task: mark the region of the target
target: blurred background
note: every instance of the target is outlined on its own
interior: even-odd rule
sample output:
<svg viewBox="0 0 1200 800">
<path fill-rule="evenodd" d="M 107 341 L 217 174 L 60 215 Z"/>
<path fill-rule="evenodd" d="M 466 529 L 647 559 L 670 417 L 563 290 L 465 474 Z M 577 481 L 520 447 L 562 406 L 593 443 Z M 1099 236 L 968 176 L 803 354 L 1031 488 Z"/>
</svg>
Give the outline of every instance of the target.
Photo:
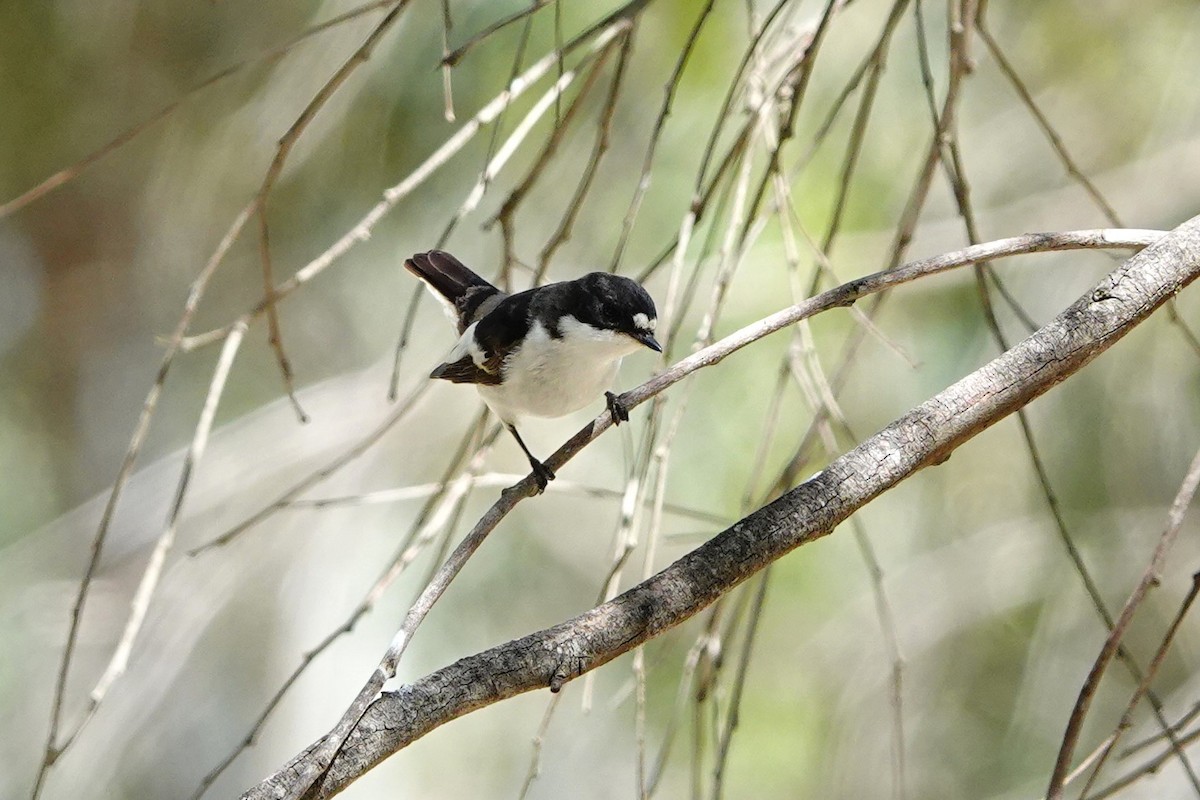
<svg viewBox="0 0 1200 800">
<path fill-rule="evenodd" d="M 79 734 L 44 777 L 43 797 L 188 797 L 233 753 L 205 797 L 234 797 L 328 729 L 370 671 L 427 574 L 526 462 L 507 436 L 488 449 L 474 391 L 424 380 L 455 340 L 441 313 L 399 266 L 407 254 L 441 245 L 487 276 L 518 288 L 611 267 L 644 280 L 673 332 L 668 363 L 811 292 L 907 260 L 1020 233 L 1115 226 L 1168 230 L 1200 211 L 1200 7 L 1186 0 L 1140 3 L 1027 0 L 989 5 L 985 25 L 1004 59 L 968 24 L 966 69 L 953 78 L 949 33 L 958 4 L 897 2 L 572 2 L 531 4 L 412 0 L 297 138 L 266 203 L 276 283 L 306 268 L 363 220 L 391 187 L 404 186 L 366 234 L 278 302 L 279 324 L 308 424 L 292 410 L 262 315 L 254 316 L 220 398 L 213 433 L 191 475 L 176 539 L 125 672 L 79 728 L 129 614 L 129 603 L 167 519 L 222 345 L 210 340 L 263 298 L 258 219 L 251 219 L 212 274 L 165 382 L 91 583 L 63 698 L 59 736 Z M 1059 521 L 1014 417 L 871 504 L 833 535 L 793 553 L 729 599 L 645 648 L 644 706 L 632 655 L 566 687 L 548 717 L 549 692 L 529 693 L 445 726 L 384 763 L 350 789 L 348 797 L 639 797 L 639 779 L 661 797 L 1041 797 L 1074 699 L 1107 631 L 1062 536 L 1069 535 L 1103 604 L 1115 614 L 1144 570 L 1200 437 L 1200 296 L 1195 289 L 1026 411 Z M 72 612 L 103 510 L 196 278 L 263 182 L 280 139 L 395 3 L 47 0 L 0 4 L 0 589 L 0 797 L 30 797 L 41 764 Z M 604 596 L 616 556 L 627 556 L 611 589 L 635 584 L 998 353 L 971 270 L 901 287 L 866 320 L 838 310 L 759 342 L 640 409 L 562 469 L 551 491 L 508 516 L 429 617 L 401 666 L 402 681 L 584 611 Z M 988 284 L 1001 332 L 1013 343 L 1085 292 L 1126 254 L 1089 251 L 1028 256 L 994 264 L 1010 301 Z M 1192 516 L 1126 642 L 1144 670 L 1200 565 L 1200 525 Z M 1200 633 L 1187 618 L 1154 684 L 1166 720 L 1180 720 L 1200 699 Z M 1111 733 L 1138 680 L 1119 662 L 1110 668 L 1077 750 L 1080 759 Z M 300 674 L 244 753 L 237 748 L 304 656 L 344 624 L 397 557 L 407 568 Z M 1186 769 L 1175 758 L 1121 790 L 1119 797 L 1192 797 Z M 602 408 L 527 426 L 530 448 L 546 456 Z M 915 190 L 949 89 L 954 124 L 926 194 Z M 1140 768 L 1164 749 L 1158 743 L 1109 762 L 1089 796 Z M 664 365 L 644 353 L 626 359 L 619 388 L 633 387 Z M 514 75 L 536 69 L 538 78 L 511 102 L 494 102 Z M 1143 704 L 1124 745 L 1161 731 Z M 455 120 L 448 122 L 443 53 L 468 44 L 449 76 Z M 1092 187 L 1082 185 L 1040 126 L 1039 113 Z M 435 484 L 466 470 L 483 477 L 447 496 Z M 809 433 L 836 391 L 835 421 L 824 438 Z M 920 211 L 907 249 L 894 246 L 908 207 Z M 691 207 L 703 209 L 683 250 L 672 248 Z M 187 554 L 255 515 L 228 545 Z M 948 174 L 969 188 L 969 229 Z M 389 401 L 395 349 L 403 333 L 397 398 Z M 77 176 L 25 195 L 73 165 Z M 767 171 L 782 130 L 778 181 Z M 625 23 L 595 26 L 623 6 Z"/>
</svg>

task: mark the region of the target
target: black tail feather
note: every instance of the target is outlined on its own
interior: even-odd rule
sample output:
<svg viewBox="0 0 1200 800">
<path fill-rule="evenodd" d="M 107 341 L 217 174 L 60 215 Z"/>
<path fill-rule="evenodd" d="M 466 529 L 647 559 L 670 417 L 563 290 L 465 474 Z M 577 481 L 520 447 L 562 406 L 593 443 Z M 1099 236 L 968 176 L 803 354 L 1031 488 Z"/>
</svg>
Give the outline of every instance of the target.
<svg viewBox="0 0 1200 800">
<path fill-rule="evenodd" d="M 495 290 L 494 286 L 471 270 L 450 254 L 440 250 L 434 250 L 423 253 L 417 253 L 403 263 L 407 269 L 425 282 L 452 304 L 456 304 L 471 288 L 481 287 Z"/>
<path fill-rule="evenodd" d="M 456 319 L 460 333 L 468 326 L 485 301 L 500 294 L 499 290 L 485 279 L 475 273 L 450 254 L 439 250 L 432 250 L 427 252 L 415 254 L 404 262 L 404 266 L 420 279 L 442 299 L 452 317 Z"/>
</svg>

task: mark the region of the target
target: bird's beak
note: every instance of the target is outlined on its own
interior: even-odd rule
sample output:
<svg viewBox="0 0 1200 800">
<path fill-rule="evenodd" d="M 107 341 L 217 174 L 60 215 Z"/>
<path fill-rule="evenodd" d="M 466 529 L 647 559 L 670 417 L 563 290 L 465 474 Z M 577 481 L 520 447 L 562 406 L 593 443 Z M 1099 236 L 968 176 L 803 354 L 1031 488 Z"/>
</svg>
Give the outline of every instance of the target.
<svg viewBox="0 0 1200 800">
<path fill-rule="evenodd" d="M 649 348 L 657 352 L 662 352 L 661 346 L 650 332 L 640 332 L 631 334 L 634 339 Z"/>
</svg>

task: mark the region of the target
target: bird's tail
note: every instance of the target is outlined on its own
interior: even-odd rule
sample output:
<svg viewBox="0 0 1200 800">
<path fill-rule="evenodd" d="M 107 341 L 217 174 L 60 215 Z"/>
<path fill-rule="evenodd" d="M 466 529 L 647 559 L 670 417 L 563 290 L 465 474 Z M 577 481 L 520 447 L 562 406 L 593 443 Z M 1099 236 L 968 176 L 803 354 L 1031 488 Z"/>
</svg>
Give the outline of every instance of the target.
<svg viewBox="0 0 1200 800">
<path fill-rule="evenodd" d="M 466 328 L 474 318 L 481 305 L 490 298 L 500 295 L 499 290 L 489 282 L 474 272 L 449 253 L 437 249 L 422 253 L 418 253 L 405 260 L 404 266 L 425 283 L 444 304 L 448 312 L 458 324 L 460 331 Z"/>
</svg>

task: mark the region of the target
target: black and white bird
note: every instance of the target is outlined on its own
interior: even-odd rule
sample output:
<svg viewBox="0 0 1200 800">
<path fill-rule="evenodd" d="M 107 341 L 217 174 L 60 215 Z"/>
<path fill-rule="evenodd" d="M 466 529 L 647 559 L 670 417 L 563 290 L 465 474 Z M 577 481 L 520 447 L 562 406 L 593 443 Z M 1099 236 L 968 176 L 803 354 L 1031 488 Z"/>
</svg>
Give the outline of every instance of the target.
<svg viewBox="0 0 1200 800">
<path fill-rule="evenodd" d="M 404 266 L 424 282 L 455 322 L 460 338 L 443 363 L 433 370 L 430 377 L 475 385 L 484 401 L 508 428 L 527 457 L 541 490 L 555 474 L 530 452 L 515 427 L 522 416 L 557 417 L 577 411 L 603 393 L 615 424 L 629 417 L 610 388 L 623 357 L 643 347 L 662 352 L 655 338 L 656 310 L 652 298 L 639 284 L 625 277 L 597 272 L 573 280 L 554 283 L 508 295 L 475 273 L 447 252 L 435 250 L 413 255 Z"/>
</svg>

